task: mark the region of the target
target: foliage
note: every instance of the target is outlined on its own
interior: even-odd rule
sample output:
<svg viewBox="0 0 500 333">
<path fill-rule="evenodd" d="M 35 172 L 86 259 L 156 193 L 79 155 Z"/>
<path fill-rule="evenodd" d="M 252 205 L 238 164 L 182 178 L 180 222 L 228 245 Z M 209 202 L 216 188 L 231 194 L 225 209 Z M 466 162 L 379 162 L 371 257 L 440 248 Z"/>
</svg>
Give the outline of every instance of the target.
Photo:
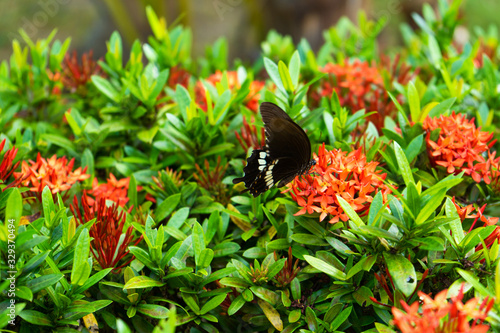
<svg viewBox="0 0 500 333">
<path fill-rule="evenodd" d="M 191 31 L 181 26 L 169 26 L 148 7 L 147 16 L 153 33 L 145 44 L 136 40 L 125 55 L 120 34 L 110 35 L 104 59 L 94 60 L 91 52 L 80 56 L 68 53 L 70 40 L 59 42 L 51 35 L 35 42 L 22 32 L 23 41 L 14 40 L 12 57 L 0 64 L 0 252 L 0 328 L 18 331 L 90 331 L 97 325 L 102 332 L 235 332 L 391 332 L 500 331 L 500 234 L 498 201 L 500 197 L 500 157 L 496 158 L 500 102 L 497 91 L 500 80 L 497 35 L 477 28 L 469 41 L 462 45 L 453 40 L 461 1 L 438 1 L 437 13 L 425 3 L 422 16 L 413 14 L 418 29 L 401 26 L 405 47 L 380 56 L 376 39 L 386 20 L 370 21 L 360 12 L 358 25 L 344 18 L 324 33 L 325 43 L 316 55 L 305 40 L 294 46 L 291 38 L 271 31 L 262 45 L 262 56 L 252 67 L 228 63 L 228 43 L 222 38 L 206 49 L 206 57 L 195 60 L 191 55 Z M 243 184 L 233 186 L 232 179 L 242 174 L 246 156 L 266 143 L 258 106 L 263 101 L 275 102 L 307 131 L 317 163 L 311 173 L 295 180 L 283 189 L 272 189 L 255 198 L 243 192 Z"/>
</svg>

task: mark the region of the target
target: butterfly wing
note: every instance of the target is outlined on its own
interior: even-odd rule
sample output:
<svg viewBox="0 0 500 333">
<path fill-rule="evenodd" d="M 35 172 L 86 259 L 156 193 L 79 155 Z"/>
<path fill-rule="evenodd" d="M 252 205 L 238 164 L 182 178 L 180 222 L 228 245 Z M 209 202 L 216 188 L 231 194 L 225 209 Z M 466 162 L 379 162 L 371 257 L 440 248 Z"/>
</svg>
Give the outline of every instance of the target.
<svg viewBox="0 0 500 333">
<path fill-rule="evenodd" d="M 284 186 L 289 182 L 297 175 L 306 172 L 312 164 L 310 160 L 311 150 L 311 146 L 308 137 L 301 127 L 294 122 L 282 109 L 272 103 L 265 102 L 260 105 L 260 112 L 265 125 L 266 141 L 266 146 L 262 149 L 254 150 L 247 161 L 247 165 L 244 169 L 245 175 L 242 177 L 234 179 L 233 183 L 244 181 L 246 187 L 254 197 L 276 185 L 279 187 Z"/>
<path fill-rule="evenodd" d="M 304 130 L 291 119 L 286 112 L 273 103 L 265 102 L 260 105 L 260 111 L 265 126 L 266 138 L 266 150 L 269 153 L 271 160 L 283 160 L 284 164 L 289 167 L 290 173 L 292 173 L 296 170 L 299 171 L 306 167 L 309 163 L 311 155 L 311 144 Z M 280 168 L 286 174 L 286 169 L 284 166 Z"/>
</svg>

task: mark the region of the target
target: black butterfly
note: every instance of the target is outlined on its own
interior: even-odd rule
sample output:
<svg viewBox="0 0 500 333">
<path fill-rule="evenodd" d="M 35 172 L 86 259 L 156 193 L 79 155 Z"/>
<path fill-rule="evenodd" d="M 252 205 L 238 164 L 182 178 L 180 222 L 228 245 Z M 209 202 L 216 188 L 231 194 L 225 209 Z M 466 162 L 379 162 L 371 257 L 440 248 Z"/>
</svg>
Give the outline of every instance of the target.
<svg viewBox="0 0 500 333">
<path fill-rule="evenodd" d="M 297 176 L 307 173 L 311 167 L 317 162 L 313 159 L 311 161 L 311 144 L 304 130 L 291 119 L 281 108 L 274 104 L 269 102 L 265 102 L 260 105 L 260 112 L 265 126 L 266 140 L 266 146 L 262 149 L 255 149 L 247 160 L 247 164 L 244 169 L 245 176 L 232 180 L 235 184 L 243 181 L 247 189 L 255 197 L 277 184 L 277 187 L 281 187 L 287 184 Z"/>
</svg>

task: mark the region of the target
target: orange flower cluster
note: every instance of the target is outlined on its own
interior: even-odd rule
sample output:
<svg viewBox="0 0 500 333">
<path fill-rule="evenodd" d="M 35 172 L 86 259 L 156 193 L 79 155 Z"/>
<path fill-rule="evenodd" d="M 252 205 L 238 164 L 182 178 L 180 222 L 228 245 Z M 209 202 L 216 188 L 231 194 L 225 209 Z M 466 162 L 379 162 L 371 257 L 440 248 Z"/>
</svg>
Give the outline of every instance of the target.
<svg viewBox="0 0 500 333">
<path fill-rule="evenodd" d="M 462 114 L 456 114 L 453 111 L 451 116 L 446 116 L 442 115 L 436 118 L 427 117 L 423 124 L 423 128 L 427 133 L 426 139 L 428 154 L 432 164 L 444 167 L 451 174 L 457 174 L 463 171 L 466 174 L 471 176 L 475 182 L 480 182 L 482 178 L 487 185 L 491 182 L 491 172 L 492 166 L 498 166 L 500 158 L 495 159 L 495 153 L 491 153 L 490 149 L 497 140 L 493 140 L 493 133 L 484 132 L 475 126 L 474 119 L 469 120 Z M 437 129 L 441 129 L 437 143 L 431 140 L 431 132 Z M 483 155 L 487 153 L 489 158 L 485 159 Z"/>
<path fill-rule="evenodd" d="M 345 221 L 349 219 L 338 203 L 337 195 L 345 199 L 356 212 L 366 214 L 374 195 L 381 190 L 385 200 L 387 194 L 391 192 L 391 187 L 383 184 L 386 174 L 381 174 L 381 170 L 376 170 L 378 163 L 373 161 L 367 163 L 366 157 L 360 148 L 348 154 L 338 149 L 327 151 L 324 144 L 319 148 L 318 154 L 314 156 L 316 163 L 310 174 L 300 177 L 296 177 L 290 186 L 292 191 L 290 196 L 303 208 L 294 215 L 320 213 L 319 220 L 323 221 L 328 215 L 330 218 L 329 223 L 335 223 L 340 220 Z"/>
<path fill-rule="evenodd" d="M 374 94 L 381 95 L 384 91 L 383 80 L 377 67 L 371 66 L 365 61 L 355 60 L 351 63 L 346 59 L 344 64 L 337 64 L 329 63 L 320 71 L 330 74 L 327 80 L 322 82 L 319 92 L 311 92 L 311 99 L 319 101 L 321 97 L 325 96 L 330 97 L 334 89 L 338 96 L 341 105 L 349 108 L 354 112 L 359 110 L 365 108 Z"/>
<path fill-rule="evenodd" d="M 419 311 L 420 303 L 417 301 L 410 305 L 403 301 L 401 303 L 405 312 L 393 307 L 392 312 L 394 317 L 393 322 L 403 333 L 419 333 L 423 332 L 430 333 L 461 332 L 476 333 L 487 333 L 490 327 L 483 323 L 494 303 L 494 299 L 485 298 L 481 305 L 475 297 L 462 304 L 463 294 L 462 288 L 457 296 L 452 298 L 450 303 L 447 299 L 447 290 L 440 291 L 433 300 L 429 295 L 419 291 L 418 294 L 422 302 L 421 311 Z"/>
<path fill-rule="evenodd" d="M 260 98 L 260 90 L 264 87 L 265 83 L 261 81 L 251 81 L 249 88 L 250 91 L 244 101 L 245 106 L 252 111 L 257 112 L 258 108 L 258 102 Z M 200 80 L 195 87 L 196 100 L 199 106 L 205 111 L 207 110 L 206 89 Z M 235 89 L 239 89 L 241 86 L 241 82 L 239 82 L 236 71 L 227 71 L 228 86 L 231 90 Z M 221 82 L 223 74 L 221 71 L 217 71 L 205 80 L 210 83 L 214 86 L 216 86 L 216 83 Z"/>
<path fill-rule="evenodd" d="M 130 179 L 128 177 L 118 180 L 116 178 L 112 173 L 110 173 L 106 183 L 98 184 L 97 178 L 94 178 L 92 186 L 92 190 L 86 191 L 87 195 L 91 195 L 93 197 L 87 196 L 88 200 L 88 205 L 93 206 L 95 199 L 99 198 L 103 198 L 117 203 L 119 207 L 124 207 L 130 199 L 127 197 L 128 193 L 129 183 Z"/>
<path fill-rule="evenodd" d="M 87 166 L 83 169 L 80 167 L 73 171 L 74 163 L 74 158 L 68 162 L 66 155 L 58 159 L 55 154 L 49 159 L 42 158 L 39 152 L 36 161 L 29 161 L 29 165 L 26 161 L 22 161 L 22 168 L 21 172 L 14 173 L 14 176 L 17 180 L 22 179 L 21 185 L 30 188 L 28 195 L 36 197 L 41 203 L 41 195 L 44 188 L 48 186 L 55 198 L 56 193 L 61 193 L 63 199 L 67 199 L 67 192 L 76 182 L 88 179 L 90 175 L 86 174 Z"/>
</svg>

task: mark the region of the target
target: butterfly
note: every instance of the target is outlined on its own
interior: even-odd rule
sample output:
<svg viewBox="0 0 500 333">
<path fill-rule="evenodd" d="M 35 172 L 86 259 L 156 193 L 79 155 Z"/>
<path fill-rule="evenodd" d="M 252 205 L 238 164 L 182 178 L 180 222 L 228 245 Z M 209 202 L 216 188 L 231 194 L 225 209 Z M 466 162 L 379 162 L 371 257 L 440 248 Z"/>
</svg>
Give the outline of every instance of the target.
<svg viewBox="0 0 500 333">
<path fill-rule="evenodd" d="M 275 185 L 281 187 L 287 184 L 297 176 L 307 173 L 312 166 L 316 164 L 315 160 L 311 158 L 311 145 L 307 135 L 302 128 L 293 121 L 281 108 L 274 104 L 269 102 L 265 102 L 260 105 L 260 112 L 265 126 L 266 146 L 262 149 L 254 149 L 251 155 L 247 160 L 247 164 L 244 168 L 244 176 L 233 180 L 234 184 L 244 181 L 247 190 L 255 197 L 268 190 Z"/>
</svg>

